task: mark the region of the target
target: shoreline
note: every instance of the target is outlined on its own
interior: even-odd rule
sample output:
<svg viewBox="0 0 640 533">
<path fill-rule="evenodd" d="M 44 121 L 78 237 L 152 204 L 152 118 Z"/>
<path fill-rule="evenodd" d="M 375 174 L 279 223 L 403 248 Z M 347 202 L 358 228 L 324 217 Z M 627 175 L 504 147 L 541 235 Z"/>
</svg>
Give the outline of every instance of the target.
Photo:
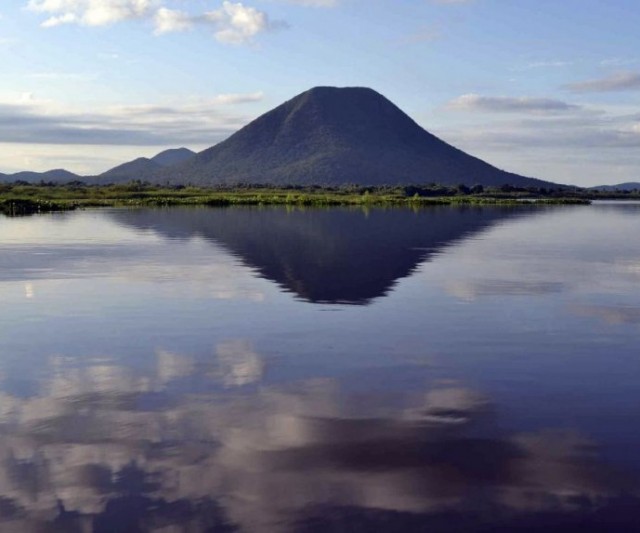
<svg viewBox="0 0 640 533">
<path fill-rule="evenodd" d="M 267 206 L 271 205 L 316 207 L 345 206 L 392 206 L 419 207 L 453 205 L 468 205 L 472 206 L 493 205 L 515 206 L 520 205 L 589 205 L 592 199 L 573 197 L 554 197 L 498 194 L 422 195 L 415 194 L 410 196 L 398 189 L 360 190 L 317 188 L 310 189 L 260 188 L 241 188 L 224 190 L 196 188 L 168 188 L 145 186 L 126 186 L 82 187 L 33 185 L 29 186 L 5 186 L 0 189 L 0 212 L 8 216 L 17 216 L 87 208 L 114 207 L 150 207 L 195 206 L 224 207 L 237 205 L 254 206 Z"/>
</svg>

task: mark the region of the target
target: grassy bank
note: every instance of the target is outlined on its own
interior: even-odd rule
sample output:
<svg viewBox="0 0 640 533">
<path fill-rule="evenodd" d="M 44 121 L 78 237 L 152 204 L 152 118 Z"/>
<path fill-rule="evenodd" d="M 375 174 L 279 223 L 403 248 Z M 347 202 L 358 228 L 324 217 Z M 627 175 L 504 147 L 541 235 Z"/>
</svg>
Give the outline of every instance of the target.
<svg viewBox="0 0 640 533">
<path fill-rule="evenodd" d="M 577 198 L 536 196 L 529 194 L 510 194 L 503 191 L 475 193 L 442 188 L 435 191 L 413 187 L 381 188 L 358 188 L 354 187 L 336 188 L 281 188 L 249 187 L 227 188 L 163 187 L 135 183 L 124 185 L 99 186 L 77 185 L 26 185 L 22 184 L 0 185 L 0 212 L 10 215 L 16 215 L 91 207 L 192 206 L 275 205 L 326 206 L 408 205 L 412 206 L 445 205 L 512 205 L 535 201 L 544 204 L 589 204 L 589 199 Z"/>
</svg>

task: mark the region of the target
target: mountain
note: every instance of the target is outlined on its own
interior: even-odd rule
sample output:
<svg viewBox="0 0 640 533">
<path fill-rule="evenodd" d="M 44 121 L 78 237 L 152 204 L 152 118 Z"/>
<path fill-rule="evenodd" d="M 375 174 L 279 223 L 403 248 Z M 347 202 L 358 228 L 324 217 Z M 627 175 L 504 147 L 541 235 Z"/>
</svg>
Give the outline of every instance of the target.
<svg viewBox="0 0 640 533">
<path fill-rule="evenodd" d="M 621 184 L 611 185 L 603 185 L 592 187 L 590 187 L 590 190 L 594 190 L 607 191 L 609 192 L 614 191 L 631 190 L 640 189 L 640 182 L 626 182 Z"/>
<path fill-rule="evenodd" d="M 162 152 L 151 158 L 140 157 L 134 160 L 117 166 L 101 174 L 99 178 L 134 179 L 139 179 L 158 171 L 165 167 L 181 163 L 193 157 L 196 153 L 186 148 L 178 148 L 176 149 L 169 149 Z"/>
<path fill-rule="evenodd" d="M 25 171 L 12 174 L 0 174 L 0 181 L 9 182 L 22 181 L 30 183 L 49 182 L 65 183 L 73 181 L 82 181 L 83 177 L 80 176 L 63 169 L 56 169 L 44 172 L 35 172 Z"/>
<path fill-rule="evenodd" d="M 449 208 L 413 211 L 401 209 L 373 209 L 366 211 L 348 208 L 338 208 L 329 210 L 289 211 L 277 208 L 198 209 L 144 210 L 117 210 L 109 214 L 118 222 L 141 230 L 150 230 L 171 240 L 189 240 L 197 237 L 223 247 L 262 277 L 273 281 L 286 291 L 305 301 L 316 303 L 341 303 L 364 305 L 389 293 L 399 280 L 412 274 L 420 264 L 434 259 L 453 244 L 482 231 L 508 218 L 529 216 L 539 211 L 524 206 L 517 210 L 510 208 L 457 209 Z"/>
<path fill-rule="evenodd" d="M 385 97 L 369 88 L 316 87 L 303 93 L 261 116 L 224 141 L 202 152 L 185 162 L 150 174 L 147 178 L 154 181 L 206 185 L 246 183 L 335 185 L 355 183 L 365 185 L 429 183 L 498 185 L 507 184 L 518 186 L 549 186 L 554 184 L 502 171 L 448 144 L 425 130 Z"/>
</svg>

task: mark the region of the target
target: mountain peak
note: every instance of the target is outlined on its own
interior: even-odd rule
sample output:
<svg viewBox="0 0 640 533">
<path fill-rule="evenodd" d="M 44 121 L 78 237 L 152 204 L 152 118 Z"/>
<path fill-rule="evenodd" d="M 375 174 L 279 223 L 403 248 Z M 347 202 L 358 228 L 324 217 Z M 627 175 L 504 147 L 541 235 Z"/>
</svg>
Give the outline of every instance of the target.
<svg viewBox="0 0 640 533">
<path fill-rule="evenodd" d="M 403 119 L 415 125 L 414 121 L 405 114 L 384 96 L 372 89 L 364 87 L 329 87 L 319 86 L 302 93 L 283 105 L 291 107 L 292 114 L 304 111 L 308 113 L 316 113 L 319 120 L 331 120 L 335 122 L 342 128 L 347 126 L 356 127 L 375 120 Z"/>
<path fill-rule="evenodd" d="M 300 94 L 296 97 L 293 98 L 302 97 L 306 95 L 312 97 L 339 97 L 349 95 L 356 95 L 361 97 L 366 96 L 377 96 L 375 97 L 386 99 L 385 97 L 373 89 L 368 87 L 360 86 L 349 86 L 345 87 L 327 86 L 316 86 Z"/>
</svg>

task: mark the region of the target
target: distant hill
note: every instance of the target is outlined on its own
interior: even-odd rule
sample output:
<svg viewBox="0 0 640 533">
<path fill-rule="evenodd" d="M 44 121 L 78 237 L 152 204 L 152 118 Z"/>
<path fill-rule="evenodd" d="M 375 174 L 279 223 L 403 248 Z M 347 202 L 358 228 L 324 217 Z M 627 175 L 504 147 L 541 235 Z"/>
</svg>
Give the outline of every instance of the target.
<svg viewBox="0 0 640 533">
<path fill-rule="evenodd" d="M 640 189 L 640 182 L 626 182 L 621 184 L 611 185 L 603 185 L 592 187 L 590 187 L 590 190 L 610 191 L 614 191 L 631 190 Z"/>
<path fill-rule="evenodd" d="M 248 183 L 337 185 L 355 183 L 364 185 L 431 183 L 435 182 L 446 185 L 465 184 L 532 186 L 549 186 L 554 184 L 505 172 L 448 144 L 426 131 L 385 97 L 369 88 L 349 88 L 317 87 L 301 94 L 261 116 L 224 141 L 198 154 L 185 162 L 161 170 L 151 169 L 145 178 L 152 181 L 206 185 Z"/>
<path fill-rule="evenodd" d="M 79 181 L 83 180 L 83 177 L 63 169 L 56 169 L 44 172 L 35 172 L 25 171 L 12 174 L 0 174 L 0 181 L 9 182 L 22 181 L 30 183 L 49 182 L 64 183 L 74 181 Z"/>
<path fill-rule="evenodd" d="M 151 158 L 142 157 L 126 163 L 117 166 L 107 171 L 100 175 L 101 181 L 105 178 L 114 179 L 118 181 L 122 180 L 141 179 L 168 166 L 179 164 L 193 157 L 196 153 L 186 148 L 178 148 L 163 151 Z"/>
</svg>

